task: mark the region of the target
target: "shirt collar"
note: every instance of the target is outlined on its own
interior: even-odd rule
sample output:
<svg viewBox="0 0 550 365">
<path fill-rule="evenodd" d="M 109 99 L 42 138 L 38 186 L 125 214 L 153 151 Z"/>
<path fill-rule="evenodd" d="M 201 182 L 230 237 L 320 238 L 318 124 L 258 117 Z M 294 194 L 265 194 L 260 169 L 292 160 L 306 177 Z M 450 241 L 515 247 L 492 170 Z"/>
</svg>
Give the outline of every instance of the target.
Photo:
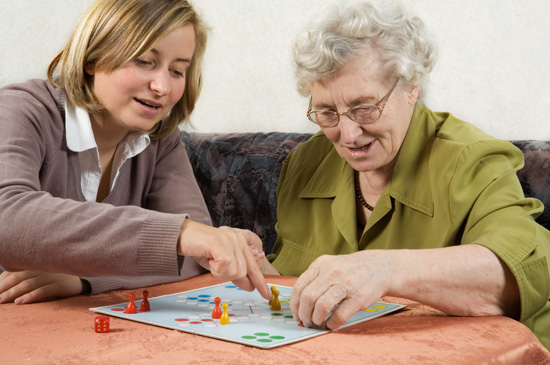
<svg viewBox="0 0 550 365">
<path fill-rule="evenodd" d="M 390 195 L 402 203 L 427 215 L 433 216 L 434 210 L 434 206 L 431 185 L 433 178 L 431 175 L 429 165 L 431 151 L 435 137 L 436 131 L 436 125 L 430 117 L 430 110 L 426 107 L 417 105 L 414 110 L 410 125 L 403 143 L 400 149 L 398 158 L 391 178 L 389 184 Z"/>
<path fill-rule="evenodd" d="M 65 113 L 66 127 L 66 137 L 67 147 L 74 152 L 82 152 L 90 149 L 97 148 L 91 124 L 89 113 L 85 109 L 73 105 L 67 97 L 66 99 Z"/>
<path fill-rule="evenodd" d="M 74 152 L 81 152 L 92 149 L 97 149 L 97 146 L 91 124 L 91 120 L 89 114 L 85 109 L 73 105 L 67 97 L 66 99 L 65 113 L 66 123 L 66 140 L 68 148 Z M 137 155 L 147 148 L 150 143 L 150 137 L 146 134 L 129 134 L 123 140 L 120 145 L 121 152 L 117 153 L 122 161 Z"/>
</svg>

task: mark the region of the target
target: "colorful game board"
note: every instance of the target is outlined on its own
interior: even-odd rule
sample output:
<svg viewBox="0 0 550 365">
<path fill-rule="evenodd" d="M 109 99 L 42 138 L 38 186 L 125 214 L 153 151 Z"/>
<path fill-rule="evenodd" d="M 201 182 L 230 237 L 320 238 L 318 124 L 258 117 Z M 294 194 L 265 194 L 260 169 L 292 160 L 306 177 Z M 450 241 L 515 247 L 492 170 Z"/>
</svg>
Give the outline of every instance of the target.
<svg viewBox="0 0 550 365">
<path fill-rule="evenodd" d="M 268 301 L 262 298 L 257 291 L 249 292 L 243 290 L 230 283 L 226 283 L 217 285 L 148 299 L 150 306 L 150 311 L 131 314 L 124 313 L 128 302 L 115 305 L 93 308 L 89 310 L 107 315 L 186 332 L 261 348 L 271 348 L 303 340 L 330 332 L 330 330 L 303 327 L 293 320 L 289 306 L 291 287 L 275 286 L 280 293 L 279 298 L 281 305 L 281 311 L 272 311 Z M 405 307 L 405 305 L 377 302 L 372 306 L 357 313 L 340 328 L 346 327 L 382 316 Z M 221 325 L 219 319 L 212 319 L 215 297 L 221 298 L 221 303 L 229 303 L 227 312 L 230 318 L 230 325 Z M 135 302 L 136 308 L 140 307 L 141 299 L 138 295 Z"/>
</svg>

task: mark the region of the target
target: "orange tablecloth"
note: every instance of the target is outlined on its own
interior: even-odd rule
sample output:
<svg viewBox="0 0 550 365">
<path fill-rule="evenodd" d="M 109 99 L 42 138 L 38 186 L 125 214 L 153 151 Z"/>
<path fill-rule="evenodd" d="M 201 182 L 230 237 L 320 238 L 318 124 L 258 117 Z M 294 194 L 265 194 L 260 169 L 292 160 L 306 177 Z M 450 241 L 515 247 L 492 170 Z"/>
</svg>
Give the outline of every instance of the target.
<svg viewBox="0 0 550 365">
<path fill-rule="evenodd" d="M 404 310 L 379 318 L 297 343 L 266 350 L 111 317 L 111 331 L 103 335 L 94 332 L 94 318 L 99 314 L 89 311 L 89 307 L 97 307 L 126 302 L 130 291 L 116 291 L 93 296 L 80 296 L 54 301 L 26 305 L 0 304 L 0 364 L 66 364 L 70 363 L 133 364 L 171 364 L 180 363 L 251 364 L 274 363 L 294 364 L 313 363 L 325 364 L 338 363 L 354 364 L 359 363 L 461 363 L 476 364 L 483 363 L 550 364 L 550 355 L 528 328 L 516 321 L 505 317 L 451 317 L 429 307 L 400 298 L 386 297 L 384 301 L 409 305 Z M 148 289 L 151 297 L 189 290 L 220 283 L 208 273 L 182 282 L 155 286 Z M 296 278 L 268 276 L 268 281 L 275 284 L 291 286 Z"/>
</svg>

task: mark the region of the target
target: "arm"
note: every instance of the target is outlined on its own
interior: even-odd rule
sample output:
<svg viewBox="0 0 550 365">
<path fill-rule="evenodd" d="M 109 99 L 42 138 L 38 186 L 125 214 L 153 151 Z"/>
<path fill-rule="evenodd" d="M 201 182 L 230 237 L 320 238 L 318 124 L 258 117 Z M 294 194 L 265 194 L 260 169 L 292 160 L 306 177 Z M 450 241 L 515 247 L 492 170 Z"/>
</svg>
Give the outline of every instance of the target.
<svg viewBox="0 0 550 365">
<path fill-rule="evenodd" d="M 29 96 L 34 93 L 24 85 L 12 90 L 0 92 L 0 104 L 5 111 L 1 119 L 5 124 L 5 132 L 0 137 L 0 169 L 0 218 L 10 229 L 0 231 L 0 242 L 3 252 L 1 265 L 7 270 L 18 271 L 34 269 L 46 272 L 63 272 L 75 275 L 105 276 L 112 275 L 137 276 L 172 278 L 177 281 L 182 258 L 178 258 L 177 244 L 184 221 L 190 215 L 180 214 L 181 205 L 173 204 L 166 213 L 134 206 L 144 202 L 139 184 L 151 187 L 148 201 L 151 207 L 168 202 L 181 201 L 169 195 L 177 192 L 173 190 L 161 199 L 162 186 L 171 182 L 169 169 L 165 169 L 164 176 L 155 176 L 150 186 L 148 181 L 130 181 L 132 189 L 119 189 L 119 194 L 133 195 L 123 206 L 77 201 L 82 197 L 74 180 L 74 157 L 69 152 L 57 149 L 63 144 L 63 123 L 57 101 L 45 92 Z M 185 197 L 192 208 L 205 207 L 200 192 Z M 177 155 L 161 152 L 159 161 L 170 161 L 179 166 L 185 166 L 185 161 L 177 160 Z M 193 218 L 209 224 L 209 215 L 193 214 Z M 149 162 L 138 171 L 143 174 L 152 169 Z M 175 179 L 171 186 L 177 186 L 181 180 Z M 41 190 L 49 185 L 53 190 Z M 103 285 L 104 290 L 113 289 Z M 25 240 L 21 241 L 23 231 Z M 30 221 L 34 224 L 23 224 Z M 128 161 L 132 164 L 140 162 Z"/>
<path fill-rule="evenodd" d="M 431 306 L 452 315 L 466 316 L 505 315 L 518 318 L 519 314 L 519 293 L 515 279 L 508 268 L 487 248 L 476 245 L 466 245 L 443 248 L 418 250 L 367 250 L 348 255 L 332 256 L 323 256 L 317 259 L 305 273 L 301 275 L 294 287 L 291 302 L 291 308 L 297 319 L 302 320 L 307 327 L 313 324 L 321 325 L 335 304 L 339 304 L 325 324 L 331 329 L 337 328 L 358 311 L 372 304 L 380 298 L 387 295 L 408 298 Z"/>
</svg>

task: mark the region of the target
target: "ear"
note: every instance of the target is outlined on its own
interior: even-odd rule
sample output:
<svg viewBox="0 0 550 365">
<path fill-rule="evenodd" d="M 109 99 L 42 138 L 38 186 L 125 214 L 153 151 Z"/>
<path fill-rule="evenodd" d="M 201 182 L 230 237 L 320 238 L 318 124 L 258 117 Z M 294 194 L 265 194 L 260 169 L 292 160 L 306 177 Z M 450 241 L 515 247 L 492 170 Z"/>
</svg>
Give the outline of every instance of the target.
<svg viewBox="0 0 550 365">
<path fill-rule="evenodd" d="M 407 99 L 410 104 L 412 105 L 416 104 L 418 98 L 419 90 L 419 85 L 416 85 L 411 87 L 407 95 Z"/>
<path fill-rule="evenodd" d="M 95 75 L 95 66 L 94 62 L 90 62 L 85 65 L 84 69 L 87 74 L 91 76 Z"/>
</svg>

